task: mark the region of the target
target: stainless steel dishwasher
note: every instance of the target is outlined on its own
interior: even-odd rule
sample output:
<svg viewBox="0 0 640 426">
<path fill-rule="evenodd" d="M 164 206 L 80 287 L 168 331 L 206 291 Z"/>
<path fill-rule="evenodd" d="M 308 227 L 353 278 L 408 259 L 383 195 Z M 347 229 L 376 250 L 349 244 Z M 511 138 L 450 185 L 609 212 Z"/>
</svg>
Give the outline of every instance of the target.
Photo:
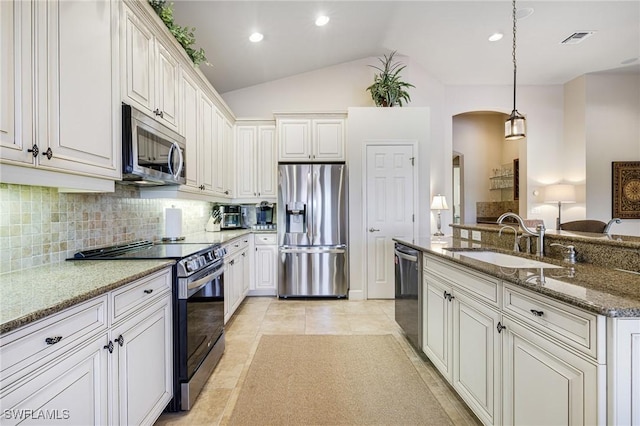
<svg viewBox="0 0 640 426">
<path fill-rule="evenodd" d="M 395 265 L 395 320 L 403 330 L 410 343 L 414 345 L 418 350 L 422 351 L 422 255 L 420 251 L 399 243 L 395 243 L 394 257 Z"/>
</svg>

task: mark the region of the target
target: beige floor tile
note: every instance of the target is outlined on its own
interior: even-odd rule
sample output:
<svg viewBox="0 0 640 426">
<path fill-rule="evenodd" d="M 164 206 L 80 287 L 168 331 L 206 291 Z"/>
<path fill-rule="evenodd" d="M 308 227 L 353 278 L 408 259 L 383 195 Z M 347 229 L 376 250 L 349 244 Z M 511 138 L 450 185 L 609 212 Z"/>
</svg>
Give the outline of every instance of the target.
<svg viewBox="0 0 640 426">
<path fill-rule="evenodd" d="M 351 329 L 348 316 L 343 314 L 330 314 L 325 312 L 319 313 L 306 314 L 306 323 L 305 334 L 351 334 Z"/>
</svg>

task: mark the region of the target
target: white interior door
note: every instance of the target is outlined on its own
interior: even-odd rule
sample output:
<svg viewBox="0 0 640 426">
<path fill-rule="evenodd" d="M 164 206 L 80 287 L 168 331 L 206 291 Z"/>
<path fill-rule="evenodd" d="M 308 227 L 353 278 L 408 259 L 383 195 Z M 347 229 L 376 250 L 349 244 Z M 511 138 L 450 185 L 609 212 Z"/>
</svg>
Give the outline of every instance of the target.
<svg viewBox="0 0 640 426">
<path fill-rule="evenodd" d="M 367 242 L 366 247 L 367 299 L 394 299 L 394 282 L 393 243 L 392 238 L 397 237 L 412 239 L 414 230 L 414 169 L 413 164 L 414 146 L 407 144 L 377 145 L 366 146 L 366 204 L 365 209 Z"/>
</svg>

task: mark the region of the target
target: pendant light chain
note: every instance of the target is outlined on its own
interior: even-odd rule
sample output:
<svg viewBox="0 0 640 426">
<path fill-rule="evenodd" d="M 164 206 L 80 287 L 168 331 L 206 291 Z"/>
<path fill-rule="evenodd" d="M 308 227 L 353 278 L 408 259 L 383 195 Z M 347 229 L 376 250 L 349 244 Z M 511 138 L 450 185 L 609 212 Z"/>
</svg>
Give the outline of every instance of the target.
<svg viewBox="0 0 640 426">
<path fill-rule="evenodd" d="M 516 111 L 516 76 L 517 72 L 516 55 L 516 11 L 517 13 L 516 6 L 516 0 L 512 0 L 513 8 L 513 35 L 512 56 L 514 72 L 513 106 L 513 110 Z"/>
</svg>

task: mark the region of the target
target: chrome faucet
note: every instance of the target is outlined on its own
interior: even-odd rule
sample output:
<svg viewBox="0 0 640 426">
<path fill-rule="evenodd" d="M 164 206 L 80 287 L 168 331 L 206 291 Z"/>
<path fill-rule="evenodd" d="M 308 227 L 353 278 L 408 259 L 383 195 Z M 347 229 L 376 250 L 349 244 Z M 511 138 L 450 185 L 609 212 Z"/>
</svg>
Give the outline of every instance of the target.
<svg viewBox="0 0 640 426">
<path fill-rule="evenodd" d="M 544 224 L 537 225 L 535 230 L 528 227 L 524 224 L 524 220 L 518 215 L 512 212 L 508 212 L 503 214 L 498 218 L 497 223 L 502 225 L 503 220 L 508 217 L 515 218 L 523 232 L 523 236 L 533 236 L 537 237 L 537 241 L 536 256 L 540 257 L 544 257 L 544 239 L 545 229 Z"/>
<path fill-rule="evenodd" d="M 513 248 L 514 252 L 520 252 L 518 242 L 520 238 L 518 235 L 518 230 L 513 226 L 508 225 L 504 225 L 500 228 L 498 236 L 501 236 L 503 230 L 504 230 L 508 228 L 514 231 L 514 237 L 515 239 Z"/>
<path fill-rule="evenodd" d="M 558 243 L 553 243 L 549 246 L 556 246 L 561 247 L 563 255 L 563 261 L 572 264 L 576 264 L 576 256 L 575 247 L 572 245 L 565 245 Z"/>
<path fill-rule="evenodd" d="M 614 224 L 614 223 L 619 224 L 623 221 L 622 220 L 618 218 L 613 218 L 607 223 L 604 230 L 603 231 L 604 234 L 609 234 L 610 227 Z"/>
</svg>

